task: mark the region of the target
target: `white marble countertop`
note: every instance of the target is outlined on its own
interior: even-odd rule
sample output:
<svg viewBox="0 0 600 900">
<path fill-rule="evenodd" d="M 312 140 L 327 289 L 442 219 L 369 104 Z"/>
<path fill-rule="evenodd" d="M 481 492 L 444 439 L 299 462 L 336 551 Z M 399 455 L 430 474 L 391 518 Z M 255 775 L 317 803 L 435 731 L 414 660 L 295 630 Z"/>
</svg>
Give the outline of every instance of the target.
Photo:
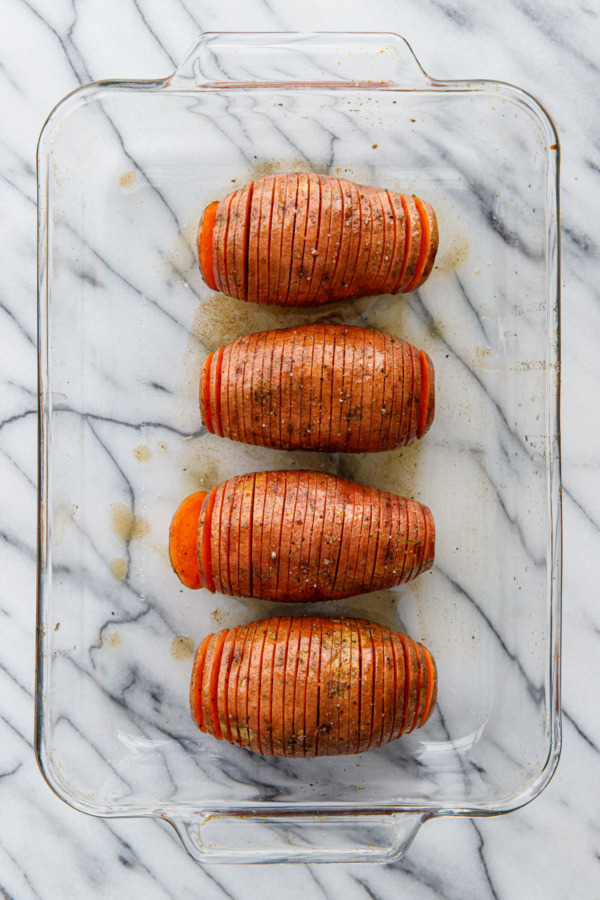
<svg viewBox="0 0 600 900">
<path fill-rule="evenodd" d="M 2 269 L 0 273 L 1 348 L 0 441 L 2 636 L 0 643 L 1 726 L 0 761 L 0 894 L 14 900 L 127 897 L 272 897 L 365 897 L 524 898 L 598 897 L 599 892 L 600 824 L 596 786 L 600 780 L 600 729 L 595 690 L 600 668 L 593 660 L 600 633 L 592 586 L 600 576 L 598 447 L 600 443 L 600 405 L 591 399 L 600 379 L 595 341 L 600 325 L 596 280 L 600 274 L 595 222 L 600 200 L 600 151 L 596 123 L 600 89 L 598 36 L 600 3 L 497 2 L 493 4 L 373 0 L 366 9 L 353 4 L 291 3 L 133 0 L 129 2 L 4 0 L 0 46 L 0 91 L 3 113 L 0 178 Z M 72 810 L 52 794 L 39 772 L 33 751 L 36 552 L 36 142 L 51 107 L 78 85 L 104 78 L 159 78 L 173 71 L 199 33 L 210 30 L 336 30 L 397 31 L 409 41 L 424 68 L 436 78 L 493 79 L 513 83 L 533 94 L 552 116 L 561 140 L 562 290 L 562 438 L 564 537 L 563 598 L 563 751 L 557 773 L 540 797 L 517 812 L 491 819 L 438 818 L 424 824 L 406 857 L 394 865 L 201 867 L 189 857 L 171 827 L 148 819 L 97 819 Z"/>
</svg>

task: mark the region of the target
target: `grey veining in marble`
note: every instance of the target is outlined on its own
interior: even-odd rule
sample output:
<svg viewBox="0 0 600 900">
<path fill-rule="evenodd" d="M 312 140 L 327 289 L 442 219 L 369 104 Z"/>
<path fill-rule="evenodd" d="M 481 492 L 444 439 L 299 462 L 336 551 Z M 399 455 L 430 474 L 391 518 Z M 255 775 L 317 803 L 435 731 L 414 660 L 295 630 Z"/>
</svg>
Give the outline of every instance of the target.
<svg viewBox="0 0 600 900">
<path fill-rule="evenodd" d="M 522 811 L 491 820 L 443 819 L 425 823 L 404 861 L 392 866 L 201 868 L 191 860 L 171 828 L 149 820 L 92 819 L 68 808 L 52 795 L 37 771 L 32 750 L 34 633 L 36 463 L 35 144 L 47 113 L 68 91 L 99 78 L 161 78 L 173 71 L 201 30 L 340 29 L 340 7 L 315 4 L 196 4 L 192 2 L 80 3 L 5 0 L 0 45 L 0 83 L 5 125 L 0 143 L 1 246 L 0 311 L 3 320 L 0 366 L 1 613 L 4 625 L 0 646 L 1 744 L 0 890 L 8 897 L 152 897 L 290 895 L 368 897 L 564 897 L 576 883 L 580 897 L 598 896 L 598 813 L 593 786 L 598 781 L 600 737 L 595 692 L 599 619 L 593 599 L 598 573 L 600 505 L 598 486 L 597 321 L 597 219 L 600 161 L 595 121 L 599 93 L 598 6 L 530 3 L 462 4 L 373 3 L 368 11 L 343 7 L 343 28 L 402 32 L 429 73 L 440 78 L 493 78 L 526 88 L 546 106 L 561 136 L 563 253 L 562 416 L 565 535 L 564 750 L 557 774 L 543 794 Z M 65 422 L 65 442 L 75 421 L 86 420 L 81 439 L 100 477 L 90 488 L 96 508 L 106 509 L 106 527 L 80 529 L 71 508 L 59 509 L 54 527 L 64 529 L 65 579 L 77 587 L 82 574 L 69 565 L 69 543 L 88 542 L 106 592 L 106 608 L 90 603 L 86 655 L 104 687 L 128 697 L 123 731 L 131 742 L 131 711 L 137 716 L 136 741 L 118 756 L 111 747 L 112 734 L 78 711 L 64 720 L 65 745 L 107 795 L 123 798 L 132 784 L 143 782 L 134 760 L 144 760 L 144 743 L 175 734 L 179 766 L 193 778 L 192 734 L 175 686 L 186 687 L 186 663 L 164 653 L 165 637 L 207 628 L 210 613 L 165 604 L 164 561 L 157 558 L 141 591 L 136 573 L 152 531 L 136 540 L 122 540 L 123 506 L 142 517 L 123 526 L 139 530 L 167 521 L 172 495 L 159 455 L 160 444 L 183 461 L 188 440 L 204 440 L 186 409 L 193 387 L 184 374 L 142 355 L 130 363 L 147 371 L 147 408 L 130 409 L 115 358 L 98 359 L 93 408 L 82 409 L 69 391 L 53 399 Z M 73 251 L 73 270 L 64 275 L 106 304 L 117 295 L 144 312 L 192 362 L 206 352 L 186 337 L 194 321 L 194 272 L 185 201 L 162 171 L 135 167 L 136 148 L 123 146 L 116 173 L 137 172 L 138 184 L 114 180 L 114 197 L 139 228 L 133 197 L 156 205 L 161 222 L 172 228 L 173 242 L 139 241 L 137 261 L 118 259 L 118 244 L 93 246 L 90 230 L 77 233 L 67 219 L 58 226 Z M 462 328 L 442 334 L 454 359 L 472 362 L 473 344 L 498 348 L 498 336 L 472 304 L 479 282 L 472 266 L 446 282 Z M 435 585 L 468 622 L 469 596 L 478 596 L 471 571 L 443 553 Z M 518 217 L 504 229 L 504 237 L 525 246 L 523 268 L 536 290 L 535 250 Z M 417 337 L 424 334 L 425 312 L 441 317 L 433 289 L 408 308 L 407 323 Z M 69 622 L 61 618 L 54 645 L 67 686 L 73 677 Z M 141 616 L 155 666 L 128 644 Z M 483 460 L 480 484 L 497 496 L 503 481 Z M 508 631 L 496 652 L 515 654 L 523 635 Z M 526 536 L 520 545 L 533 562 L 543 557 L 546 548 Z M 524 497 L 511 488 L 503 504 L 509 521 Z M 448 159 L 448 171 L 467 166 L 458 140 Z M 535 683 L 537 667 L 522 663 L 518 678 Z M 169 766 L 164 763 L 158 784 L 165 795 L 171 788 Z M 161 499 L 148 518 L 148 480 Z M 475 411 L 494 420 L 500 407 L 482 404 Z M 409 599 L 406 618 L 418 628 L 417 606 Z M 523 435 L 511 435 L 505 449 L 522 450 Z M 168 306 L 155 286 L 168 282 L 171 287 Z M 90 703 L 100 709 L 104 701 L 91 686 Z M 166 724 L 161 717 L 166 707 L 181 714 Z M 507 290 L 506 305 L 527 304 Z M 252 615 L 240 603 L 226 615 Z M 490 376 L 481 391 L 502 390 Z M 153 459 L 142 462 L 131 450 L 143 455 L 150 445 Z M 119 667 L 127 649 L 130 669 Z M 109 118 L 97 126 L 111 133 Z"/>
</svg>

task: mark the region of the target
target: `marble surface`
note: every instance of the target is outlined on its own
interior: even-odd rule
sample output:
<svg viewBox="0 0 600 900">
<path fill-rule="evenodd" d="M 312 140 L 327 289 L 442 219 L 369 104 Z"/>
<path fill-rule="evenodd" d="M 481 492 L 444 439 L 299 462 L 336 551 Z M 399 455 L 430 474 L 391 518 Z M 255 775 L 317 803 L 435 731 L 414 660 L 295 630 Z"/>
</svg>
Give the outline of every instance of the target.
<svg viewBox="0 0 600 900">
<path fill-rule="evenodd" d="M 0 643 L 2 739 L 1 744 L 0 891 L 13 898 L 111 897 L 270 896 L 285 890 L 288 896 L 409 897 L 565 897 L 576 883 L 579 897 L 598 896 L 599 821 L 593 786 L 598 781 L 600 736 L 594 689 L 599 667 L 592 662 L 600 627 L 591 592 L 599 570 L 597 528 L 600 512 L 595 446 L 600 435 L 600 420 L 591 396 L 598 377 L 594 341 L 598 314 L 594 279 L 597 253 L 593 222 L 598 203 L 600 160 L 593 121 L 599 94 L 597 35 L 600 5 L 498 3 L 486 10 L 479 4 L 374 2 L 367 11 L 348 6 L 323 9 L 315 3 L 195 4 L 191 2 L 74 3 L 3 0 L 4 24 L 0 37 L 0 89 L 6 125 L 0 142 L 3 264 L 0 281 L 2 391 L 0 397 L 1 565 L 3 633 Z M 493 78 L 521 86 L 540 100 L 556 123 L 562 149 L 562 422 L 564 527 L 563 753 L 556 775 L 541 796 L 520 811 L 492 819 L 438 819 L 425 823 L 404 860 L 388 866 L 312 866 L 234 867 L 199 867 L 187 854 L 171 827 L 149 819 L 93 819 L 69 808 L 51 793 L 37 769 L 33 750 L 36 524 L 36 307 L 35 303 L 36 213 L 35 146 L 43 121 L 56 102 L 77 86 L 100 78 L 157 78 L 171 73 L 203 30 L 340 30 L 340 15 L 345 29 L 396 31 L 408 39 L 425 69 L 437 78 Z"/>
</svg>

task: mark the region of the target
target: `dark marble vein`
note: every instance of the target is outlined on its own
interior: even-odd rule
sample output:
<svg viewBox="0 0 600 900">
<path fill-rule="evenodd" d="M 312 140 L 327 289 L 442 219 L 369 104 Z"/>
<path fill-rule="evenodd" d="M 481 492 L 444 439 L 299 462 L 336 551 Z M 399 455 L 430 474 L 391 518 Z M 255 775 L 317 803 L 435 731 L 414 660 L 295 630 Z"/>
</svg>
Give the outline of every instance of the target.
<svg viewBox="0 0 600 900">
<path fill-rule="evenodd" d="M 21 466 L 20 467 L 13 457 L 3 449 L 0 447 L 0 452 L 11 464 L 19 473 L 32 488 L 37 489 L 37 483 L 30 478 Z"/>
<path fill-rule="evenodd" d="M 164 315 L 187 334 L 190 333 L 187 325 L 178 319 L 157 300 L 150 297 L 145 291 L 138 287 L 115 268 L 87 241 L 76 230 L 71 223 L 63 223 L 63 227 L 73 234 L 82 245 L 115 277 L 138 296 L 151 305 Z M 81 272 L 73 271 L 77 278 L 81 276 Z"/>
<path fill-rule="evenodd" d="M 545 691 L 544 685 L 537 686 L 531 680 L 527 674 L 517 654 L 511 651 L 507 645 L 496 627 L 477 601 L 462 585 L 453 578 L 438 565 L 436 565 L 436 571 L 443 576 L 454 589 L 464 596 L 478 613 L 502 650 L 511 662 L 515 664 L 520 674 L 524 681 L 529 695 L 535 704 L 538 706 L 544 697 Z"/>
<path fill-rule="evenodd" d="M 366 896 L 372 900 L 380 900 L 380 895 L 376 894 L 369 886 L 365 880 L 354 876 L 354 881 L 362 887 L 364 891 Z"/>
<path fill-rule="evenodd" d="M 0 172 L 0 178 L 16 192 L 21 197 L 26 200 L 31 204 L 35 206 L 38 205 L 34 197 L 29 195 L 26 191 L 19 187 L 15 182 L 8 178 L 4 172 Z"/>
<path fill-rule="evenodd" d="M 71 717 L 64 715 L 58 715 L 53 721 L 53 728 L 64 723 L 92 750 L 97 757 L 119 780 L 123 784 L 129 788 L 130 793 L 133 793 L 132 787 L 123 777 L 114 764 L 111 763 L 104 755 L 93 740 L 73 721 Z M 127 796 L 122 793 L 121 798 Z"/>
<path fill-rule="evenodd" d="M 169 61 L 171 65 L 175 68 L 177 63 L 168 51 L 163 43 L 160 39 L 155 30 L 152 29 L 137 0 L 130 0 L 137 11 L 145 27 Z"/>
<path fill-rule="evenodd" d="M 565 27 L 556 28 L 552 23 L 552 15 L 548 13 L 548 6 L 542 5 L 543 15 L 539 13 L 537 9 L 525 0 L 519 0 L 516 9 L 532 22 L 537 30 L 542 34 L 547 37 L 553 46 L 558 46 L 568 54 L 570 60 L 578 62 L 591 70 L 591 74 L 596 75 L 599 69 L 596 61 L 589 58 L 583 50 L 581 44 L 573 45 L 565 36 Z M 560 12 L 561 19 L 564 13 Z"/>
<path fill-rule="evenodd" d="M 110 834 L 118 843 L 119 847 L 117 859 L 120 864 L 125 868 L 144 873 L 151 877 L 154 881 L 159 883 L 166 896 L 175 900 L 179 900 L 158 877 L 156 871 L 147 864 L 141 860 L 139 853 L 136 853 L 131 844 L 119 836 L 111 825 L 109 820 L 104 820 L 103 824 Z"/>
<path fill-rule="evenodd" d="M 0 429 L 2 429 L 9 425 L 27 418 L 32 415 L 37 415 L 37 408 L 35 409 L 28 409 L 21 413 L 18 413 L 6 419 L 0 421 Z"/>
<path fill-rule="evenodd" d="M 65 39 L 27 0 L 19 0 L 51 33 L 58 42 L 63 52 L 64 57 L 72 71 L 78 83 L 81 84 L 92 80 L 89 72 L 86 68 L 80 55 L 75 45 L 71 40 L 71 32 L 75 22 L 74 22 Z"/>
<path fill-rule="evenodd" d="M 548 564 L 547 560 L 545 556 L 541 557 L 535 556 L 529 546 L 529 541 L 527 533 L 527 523 L 522 523 L 518 516 L 511 515 L 508 509 L 501 490 L 497 485 L 491 476 L 480 457 L 476 460 L 480 469 L 484 475 L 493 492 L 498 504 L 511 528 L 518 535 L 519 543 L 534 566 L 545 569 Z"/>
<path fill-rule="evenodd" d="M 600 749 L 597 745 L 574 719 L 564 708 L 563 705 L 562 712 L 563 718 L 567 720 L 575 730 L 580 737 L 597 753 L 600 753 Z"/>
<path fill-rule="evenodd" d="M 41 896 L 34 887 L 30 878 L 25 870 L 25 869 L 9 851 L 5 845 L 3 845 L 2 849 L 16 869 L 31 892 L 36 898 L 40 898 L 42 900 Z M 11 894 L 0 884 L 0 890 L 3 896 L 9 900 L 20 900 Z"/>
<path fill-rule="evenodd" d="M 455 25 L 462 30 L 473 31 L 473 21 L 471 17 L 465 14 L 465 12 L 459 8 L 446 5 L 435 0 L 429 0 L 430 5 L 434 7 L 439 13 L 449 19 Z"/>
<path fill-rule="evenodd" d="M 562 495 L 570 500 L 579 511 L 592 526 L 595 530 L 599 530 L 600 526 L 592 516 L 574 496 L 571 490 L 570 490 L 565 487 L 563 481 L 562 491 Z"/>
<path fill-rule="evenodd" d="M 24 337 L 29 344 L 33 347 L 36 347 L 37 343 L 33 336 L 28 332 L 23 324 L 8 307 L 4 302 L 0 301 L 0 308 L 5 314 L 17 327 L 19 331 Z"/>
<path fill-rule="evenodd" d="M 33 697 L 32 691 L 27 688 L 4 664 L 0 663 L 0 671 L 4 672 L 12 682 L 14 682 L 17 686 L 25 695 L 28 699 Z M 5 613 L 9 619 L 11 618 L 9 614 Z"/>
<path fill-rule="evenodd" d="M 442 346 L 451 352 L 467 371 L 470 378 L 474 380 L 489 400 L 496 411 L 499 419 L 499 423 L 506 432 L 525 453 L 527 457 L 530 455 L 530 449 L 524 440 L 509 424 L 505 413 L 502 409 L 498 401 L 494 398 L 485 385 L 480 375 L 466 362 L 458 351 L 454 348 L 449 340 L 440 329 L 440 324 L 431 314 L 421 299 L 421 307 L 423 311 L 423 319 L 428 328 L 434 329 Z"/>
<path fill-rule="evenodd" d="M 327 899 L 327 892 L 320 880 L 317 877 L 314 866 L 306 865 L 306 870 L 308 874 L 322 895 Z"/>
<path fill-rule="evenodd" d="M 415 882 L 425 887 L 435 895 L 439 897 L 443 900 L 447 900 L 448 895 L 445 893 L 443 884 L 439 877 L 435 874 L 415 865 L 412 861 L 409 854 L 400 861 L 394 864 L 390 864 L 386 867 L 388 871 L 395 873 L 406 878 L 408 884 Z M 371 894 L 378 900 L 384 900 L 384 895 Z M 356 881 L 366 888 L 365 881 L 355 878 Z"/>
<path fill-rule="evenodd" d="M 499 895 L 492 880 L 488 866 L 484 855 L 485 841 L 482 835 L 476 819 L 471 819 L 471 824 L 477 835 L 478 839 L 478 843 L 477 850 L 492 897 L 496 900 L 500 900 Z"/>
<path fill-rule="evenodd" d="M 569 226 L 563 223 L 561 229 L 562 234 L 568 238 L 569 240 L 581 254 L 586 255 L 592 253 L 597 254 L 597 246 L 590 236 L 584 233 L 575 231 Z"/>
<path fill-rule="evenodd" d="M 33 742 L 28 738 L 7 718 L 3 715 L 0 715 L 0 720 L 4 722 L 29 748 L 33 748 Z"/>
<path fill-rule="evenodd" d="M 27 558 L 35 561 L 36 557 L 36 552 L 33 545 L 29 545 L 23 541 L 7 532 L 0 530 L 0 540 Z"/>
<path fill-rule="evenodd" d="M 481 218 L 502 241 L 509 248 L 516 249 L 526 258 L 540 261 L 542 250 L 536 251 L 529 247 L 525 243 L 515 231 L 511 230 L 498 212 L 494 212 L 491 200 L 494 195 L 494 191 L 480 179 L 472 168 L 466 169 L 460 159 L 440 142 L 430 136 L 426 138 L 427 145 L 432 148 L 437 158 L 443 160 L 458 173 L 469 187 L 470 197 L 476 200 L 479 214 Z M 512 187 L 514 191 L 516 194 L 516 187 Z"/>
</svg>

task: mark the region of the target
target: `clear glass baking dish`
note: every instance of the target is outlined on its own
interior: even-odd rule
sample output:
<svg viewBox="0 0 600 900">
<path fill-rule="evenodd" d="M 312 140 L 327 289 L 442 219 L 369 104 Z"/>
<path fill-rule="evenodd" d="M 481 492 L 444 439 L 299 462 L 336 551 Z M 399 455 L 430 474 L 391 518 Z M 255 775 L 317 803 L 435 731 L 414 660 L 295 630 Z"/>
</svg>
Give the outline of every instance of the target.
<svg viewBox="0 0 600 900">
<path fill-rule="evenodd" d="M 103 816 L 156 816 L 173 823 L 193 857 L 205 861 L 387 861 L 400 857 L 425 819 L 440 815 L 491 815 L 513 810 L 534 798 L 552 778 L 560 749 L 560 566 L 558 152 L 556 130 L 540 105 L 525 92 L 503 83 L 435 81 L 422 70 L 405 41 L 394 34 L 204 34 L 174 75 L 154 82 L 99 82 L 70 93 L 49 116 L 39 143 L 39 558 L 36 745 L 40 768 L 56 793 L 77 810 Z M 209 632 L 291 608 L 186 590 L 170 570 L 166 545 L 170 518 L 183 496 L 242 472 L 291 466 L 326 469 L 427 502 L 437 521 L 435 568 L 408 587 L 305 610 L 293 605 L 295 613 L 357 613 L 406 631 L 432 649 L 439 665 L 439 706 L 426 728 L 383 748 L 355 757 L 301 760 L 264 759 L 198 732 L 187 709 L 192 648 Z M 195 229 L 204 205 L 263 173 L 305 168 L 421 195 L 438 211 L 441 240 L 436 267 L 427 283 L 411 296 L 385 296 L 301 311 L 259 307 L 214 294 L 200 280 L 195 251 Z M 196 381 L 206 353 L 244 332 L 321 320 L 365 324 L 403 336 L 431 354 L 437 373 L 437 420 L 423 441 L 402 451 L 358 456 L 293 454 L 230 443 L 200 428 Z"/>
</svg>

